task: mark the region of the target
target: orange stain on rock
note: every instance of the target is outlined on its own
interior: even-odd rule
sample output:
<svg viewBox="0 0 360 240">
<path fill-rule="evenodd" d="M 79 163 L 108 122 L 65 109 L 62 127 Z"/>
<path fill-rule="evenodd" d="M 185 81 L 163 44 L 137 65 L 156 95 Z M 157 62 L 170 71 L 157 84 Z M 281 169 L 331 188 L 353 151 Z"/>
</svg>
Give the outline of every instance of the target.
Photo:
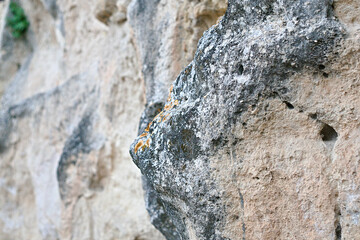
<svg viewBox="0 0 360 240">
<path fill-rule="evenodd" d="M 165 116 L 164 117 L 162 120 L 163 122 L 167 120 L 170 115 L 170 113 Z"/>
<path fill-rule="evenodd" d="M 165 105 L 164 110 L 166 110 L 166 111 L 171 109 L 173 106 L 173 105 L 171 102 L 169 105 Z"/>
<path fill-rule="evenodd" d="M 148 134 L 149 133 L 145 132 L 139 136 L 140 138 L 143 137 L 147 136 Z"/>
<path fill-rule="evenodd" d="M 148 138 L 145 144 L 148 148 L 150 145 L 150 138 Z"/>
<path fill-rule="evenodd" d="M 141 139 L 136 145 L 134 151 L 135 149 L 135 155 L 139 149 L 143 144 L 143 142 Z"/>
<path fill-rule="evenodd" d="M 149 132 L 150 127 L 153 122 L 150 122 L 145 130 L 145 132 Z"/>
<path fill-rule="evenodd" d="M 167 101 L 170 101 L 171 99 L 171 94 L 173 89 L 173 85 L 172 84 L 169 90 L 169 93 Z"/>
</svg>

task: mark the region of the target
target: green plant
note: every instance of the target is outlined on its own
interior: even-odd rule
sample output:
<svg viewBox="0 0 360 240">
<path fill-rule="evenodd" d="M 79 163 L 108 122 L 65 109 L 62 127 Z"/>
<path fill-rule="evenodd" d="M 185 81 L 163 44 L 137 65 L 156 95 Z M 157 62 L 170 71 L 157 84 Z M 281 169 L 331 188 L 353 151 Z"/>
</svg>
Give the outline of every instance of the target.
<svg viewBox="0 0 360 240">
<path fill-rule="evenodd" d="M 29 23 L 26 17 L 23 9 L 16 3 L 15 2 L 11 2 L 9 8 L 11 14 L 9 15 L 11 16 L 6 19 L 7 21 L 7 25 L 11 28 L 13 37 L 18 39 L 19 38 L 26 32 L 29 25 Z"/>
</svg>

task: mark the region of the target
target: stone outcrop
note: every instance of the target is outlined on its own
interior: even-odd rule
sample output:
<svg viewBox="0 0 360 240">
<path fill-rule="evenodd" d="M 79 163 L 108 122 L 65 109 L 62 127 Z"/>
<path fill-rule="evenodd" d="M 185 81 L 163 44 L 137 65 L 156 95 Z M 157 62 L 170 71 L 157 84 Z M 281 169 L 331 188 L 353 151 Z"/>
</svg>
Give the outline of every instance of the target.
<svg viewBox="0 0 360 240">
<path fill-rule="evenodd" d="M 217 22 L 224 13 L 227 7 L 227 1 L 220 0 L 220 1 L 207 0 L 202 2 L 194 1 L 133 1 L 130 8 L 130 21 L 135 31 L 135 36 L 143 66 L 142 68 L 146 87 L 146 94 L 147 104 L 140 121 L 139 132 L 140 134 L 157 114 L 161 111 L 168 96 L 168 90 L 173 80 L 181 69 L 187 65 L 194 54 L 197 41 L 200 37 L 201 33 Z M 146 177 L 143 180 L 145 192 L 146 207 L 150 213 L 151 221 L 163 234 L 168 239 L 179 239 L 180 237 L 176 230 L 173 222 L 167 215 L 163 205 L 158 197 L 156 192 L 149 183 Z"/>
<path fill-rule="evenodd" d="M 225 12 L 227 5 L 225 1 L 136 1 L 124 0 L 58 1 L 54 0 L 16 1 L 22 6 L 30 23 L 27 33 L 16 41 L 5 23 L 9 1 L 0 1 L 0 98 L 0 239 L 79 239 L 161 240 L 165 238 L 152 225 L 145 206 L 140 172 L 132 162 L 128 149 L 138 130 L 138 122 L 145 105 L 162 104 L 164 94 L 183 67 L 187 65 L 193 57 L 198 39 Z M 151 8 L 157 20 L 145 26 L 143 16 L 150 17 L 149 9 L 138 15 L 133 15 L 144 5 Z M 148 85 L 149 73 L 154 81 L 153 85 Z M 154 90 L 159 92 L 159 97 L 153 97 Z M 154 38 L 154 42 L 147 43 L 150 36 Z M 150 72 L 147 65 L 152 67 Z"/>
<path fill-rule="evenodd" d="M 360 234 L 360 217 L 359 138 L 359 127 L 360 39 L 359 2 L 319 0 L 305 1 L 250 1 L 230 0 L 227 12 L 221 21 L 206 32 L 198 44 L 194 60 L 183 70 L 170 87 L 170 93 L 162 108 L 161 100 L 168 96 L 161 88 L 161 81 L 144 71 L 148 97 L 158 105 L 149 105 L 142 117 L 139 136 L 133 143 L 130 151 L 134 161 L 144 175 L 147 191 L 147 208 L 152 216 L 153 224 L 169 239 L 356 239 Z M 139 16 L 152 24 L 155 13 Z M 147 8 L 152 9 L 158 0 L 139 10 L 134 15 Z M 153 49 L 145 45 L 145 53 L 153 54 Z"/>
<path fill-rule="evenodd" d="M 360 235 L 359 121 L 360 55 L 360 3 L 356 0 L 297 0 L 293 1 L 271 0 L 179 0 L 64 0 L 17 0 L 24 10 L 30 23 L 27 33 L 16 41 L 5 23 L 9 0 L 0 2 L 0 239 L 65 239 L 177 240 L 184 239 L 355 239 Z"/>
</svg>

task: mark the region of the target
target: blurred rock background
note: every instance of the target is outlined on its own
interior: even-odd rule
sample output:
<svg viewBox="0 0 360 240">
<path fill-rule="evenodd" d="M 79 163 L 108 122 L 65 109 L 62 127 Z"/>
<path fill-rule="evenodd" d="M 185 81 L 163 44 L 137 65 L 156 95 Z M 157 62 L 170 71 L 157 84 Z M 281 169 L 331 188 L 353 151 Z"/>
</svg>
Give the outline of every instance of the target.
<svg viewBox="0 0 360 240">
<path fill-rule="evenodd" d="M 145 203 L 140 172 L 130 158 L 129 147 L 140 130 L 163 105 L 167 98 L 171 84 L 179 74 L 192 61 L 200 38 L 205 30 L 217 23 L 226 10 L 228 2 L 220 0 L 14 0 L 24 11 L 30 24 L 25 34 L 15 39 L 5 19 L 10 16 L 9 0 L 0 1 L 0 239 L 92 240 L 160 240 L 165 238 L 151 224 L 166 228 L 166 222 L 158 222 L 165 210 L 151 207 L 157 193 L 173 207 L 173 212 L 180 212 L 183 217 L 185 233 L 193 239 L 204 239 L 198 229 L 206 227 L 213 232 L 232 239 L 320 239 L 355 239 L 360 233 L 359 127 L 360 45 L 360 2 L 356 0 L 314 0 L 301 7 L 305 9 L 312 4 L 323 5 L 330 9 L 324 16 L 292 33 L 303 37 L 304 32 L 315 32 L 310 37 L 315 39 L 316 31 L 311 27 L 331 19 L 339 23 L 341 29 L 336 46 L 329 45 L 329 55 L 323 56 L 327 61 L 316 63 L 286 77 L 286 85 L 271 78 L 273 85 L 287 90 L 275 96 L 266 95 L 242 110 L 241 115 L 230 128 L 222 130 L 215 124 L 197 130 L 216 134 L 221 130 L 223 134 L 213 143 L 220 145 L 208 159 L 209 169 L 189 163 L 182 188 L 197 184 L 192 176 L 208 176 L 214 187 L 205 193 L 212 193 L 219 189 L 216 200 L 225 212 L 214 212 L 221 216 L 221 231 L 198 221 L 198 215 L 184 204 L 173 202 L 178 196 L 152 189 L 156 184 L 145 181 L 147 198 Z M 275 31 L 296 26 L 303 16 L 293 7 L 294 18 L 281 19 L 288 14 L 269 12 L 263 15 L 254 14 L 252 19 L 241 19 L 238 23 L 252 22 L 254 26 L 248 26 L 255 36 L 246 35 L 254 47 L 238 56 L 264 68 L 253 68 L 254 83 L 258 83 L 256 76 L 276 63 L 262 61 L 268 49 L 267 42 L 257 42 L 269 28 L 263 22 L 276 24 Z M 278 5 L 279 9 L 300 1 L 248 1 L 232 0 L 234 6 L 256 6 L 244 9 L 251 14 L 257 5 Z M 239 66 L 236 71 L 245 76 L 251 74 L 246 65 L 234 65 L 240 58 L 234 58 L 226 62 L 214 59 L 214 72 L 219 65 Z M 225 107 L 219 103 L 215 94 L 210 105 L 216 112 L 215 116 L 228 120 Z M 157 166 L 156 173 L 171 180 L 176 172 Z M 231 31 L 223 33 L 217 36 L 226 45 L 232 42 Z M 298 62 L 284 66 L 283 70 L 296 70 Z M 144 206 L 153 211 L 150 218 Z M 194 192 L 194 196 L 202 198 L 201 192 Z M 294 44 L 294 50 L 306 46 Z M 187 89 L 189 96 L 200 99 Z M 255 56 L 257 49 L 265 50 Z M 227 97 L 219 93 L 219 99 Z M 218 86 L 223 87 L 220 77 Z M 193 171 L 197 166 L 202 171 Z M 197 147 L 190 142 L 190 148 Z M 212 206 L 205 201 L 204 206 Z M 226 71 L 221 74 L 234 74 Z"/>
<path fill-rule="evenodd" d="M 182 68 L 188 64 L 193 57 L 198 39 L 225 12 L 227 5 L 225 1 L 202 1 L 184 0 L 180 1 L 138 0 L 93 0 L 65 1 L 49 0 L 16 1 L 24 10 L 30 25 L 26 33 L 19 40 L 13 37 L 5 19 L 9 14 L 8 10 L 9 0 L 0 2 L 0 95 L 1 99 L 0 110 L 0 239 L 77 239 L 107 239 L 136 240 L 164 239 L 151 224 L 145 208 L 140 172 L 132 162 L 129 153 L 129 147 L 137 132 L 140 117 L 145 105 L 157 101 L 163 101 L 170 85 Z M 150 5 L 152 10 L 138 13 L 130 16 L 129 12 L 136 12 L 135 6 Z M 150 13 L 153 18 L 152 23 L 146 20 Z"/>
</svg>

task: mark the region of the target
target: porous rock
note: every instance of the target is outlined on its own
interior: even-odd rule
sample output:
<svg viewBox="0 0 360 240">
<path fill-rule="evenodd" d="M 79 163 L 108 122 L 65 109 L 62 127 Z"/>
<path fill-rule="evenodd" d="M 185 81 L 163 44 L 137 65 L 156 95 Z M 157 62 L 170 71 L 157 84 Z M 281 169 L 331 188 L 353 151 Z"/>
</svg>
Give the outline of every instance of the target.
<svg viewBox="0 0 360 240">
<path fill-rule="evenodd" d="M 155 222 L 157 228 L 168 234 L 166 239 L 356 239 L 359 235 L 360 180 L 358 176 L 359 86 L 360 23 L 358 19 L 359 1 L 335 1 L 323 0 L 301 1 L 262 0 L 250 1 L 230 0 L 226 14 L 220 22 L 205 32 L 198 45 L 194 60 L 177 77 L 170 89 L 170 94 L 162 110 L 152 120 L 141 118 L 146 124 L 132 145 L 130 151 L 134 161 L 144 175 L 147 187 L 158 199 L 157 204 L 150 206 L 150 212 L 153 216 L 160 215 L 164 222 Z M 176 238 L 169 234 L 169 221 L 175 230 Z"/>
<path fill-rule="evenodd" d="M 51 0 L 17 1 L 23 8 L 31 25 L 20 41 L 12 39 L 10 28 L 5 27 L 5 14 L 9 1 L 0 1 L 0 97 L 0 239 L 87 239 L 156 240 L 165 238 L 173 240 L 184 239 L 356 239 L 359 234 L 358 118 L 359 114 L 359 0 L 269 1 L 230 1 L 228 11 L 220 22 L 227 8 L 226 0 L 131 0 L 95 0 L 63 1 Z M 132 154 L 143 175 L 143 185 L 140 172 L 131 161 L 128 148 L 138 131 L 140 136 L 132 146 Z M 198 45 L 198 39 L 210 28 Z"/>
</svg>

